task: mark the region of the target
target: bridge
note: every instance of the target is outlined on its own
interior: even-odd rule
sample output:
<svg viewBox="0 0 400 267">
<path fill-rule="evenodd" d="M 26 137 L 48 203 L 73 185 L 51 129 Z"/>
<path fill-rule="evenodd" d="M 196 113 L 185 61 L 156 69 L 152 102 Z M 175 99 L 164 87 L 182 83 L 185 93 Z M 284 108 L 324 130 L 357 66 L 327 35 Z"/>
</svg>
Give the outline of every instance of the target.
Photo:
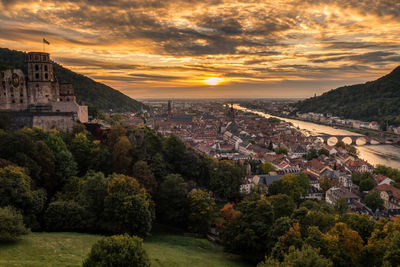
<svg viewBox="0 0 400 267">
<path fill-rule="evenodd" d="M 317 137 L 320 139 L 326 144 L 328 144 L 328 141 L 337 143 L 337 142 L 341 141 L 345 143 L 347 144 L 354 145 L 375 145 L 396 144 L 400 144 L 400 137 L 389 138 L 381 137 L 374 137 L 358 135 L 316 135 L 313 137 Z M 346 142 L 344 142 L 344 139 L 347 139 Z M 351 140 L 351 143 L 349 143 L 349 140 Z"/>
</svg>

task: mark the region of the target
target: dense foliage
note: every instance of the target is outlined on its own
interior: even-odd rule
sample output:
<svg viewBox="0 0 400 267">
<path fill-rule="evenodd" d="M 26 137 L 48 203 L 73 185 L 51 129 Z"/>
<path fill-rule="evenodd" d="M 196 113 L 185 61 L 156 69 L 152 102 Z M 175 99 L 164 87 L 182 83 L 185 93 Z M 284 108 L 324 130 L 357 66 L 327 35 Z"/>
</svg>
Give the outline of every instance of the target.
<svg viewBox="0 0 400 267">
<path fill-rule="evenodd" d="M 23 218 L 21 214 L 11 207 L 0 208 L 0 243 L 5 242 L 9 242 L 17 240 L 20 236 L 28 233 L 28 231 L 25 227 L 23 223 Z"/>
<path fill-rule="evenodd" d="M 103 238 L 94 244 L 88 257 L 83 264 L 84 267 L 119 267 L 123 266 L 130 267 L 146 267 L 150 266 L 150 261 L 148 256 L 142 245 L 142 239 L 135 236 L 120 235 L 118 236 L 114 236 Z"/>
<path fill-rule="evenodd" d="M 106 85 L 95 81 L 83 75 L 71 71 L 56 63 L 54 65 L 54 71 L 57 78 L 60 82 L 73 84 L 78 102 L 92 107 L 96 107 L 107 111 L 112 110 L 115 112 L 135 112 L 140 111 L 141 108 L 148 108 L 143 104 L 133 99 Z M 27 74 L 27 69 L 26 64 L 27 54 L 23 52 L 8 49 L 4 48 L 0 48 L 0 70 L 10 68 L 16 68 L 21 69 Z"/>
<path fill-rule="evenodd" d="M 329 113 L 343 118 L 364 120 L 365 121 L 378 121 L 382 125 L 386 125 L 386 123 L 400 125 L 400 107 L 398 104 L 400 101 L 400 67 L 398 67 L 389 74 L 375 81 L 369 82 L 362 84 L 341 87 L 325 93 L 320 96 L 307 99 L 296 103 L 295 106 L 301 113 L 311 112 L 324 113 Z"/>
</svg>

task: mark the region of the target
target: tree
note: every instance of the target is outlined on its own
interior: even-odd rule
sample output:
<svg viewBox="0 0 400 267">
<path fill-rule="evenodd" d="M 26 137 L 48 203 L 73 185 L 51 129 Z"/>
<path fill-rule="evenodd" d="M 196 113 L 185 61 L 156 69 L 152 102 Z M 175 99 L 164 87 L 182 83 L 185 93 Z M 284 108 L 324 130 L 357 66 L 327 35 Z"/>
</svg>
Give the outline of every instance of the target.
<svg viewBox="0 0 400 267">
<path fill-rule="evenodd" d="M 365 196 L 364 201 L 367 206 L 372 209 L 373 213 L 374 212 L 378 209 L 383 210 L 384 206 L 384 201 L 380 196 L 378 192 L 372 192 Z"/>
<path fill-rule="evenodd" d="M 336 211 L 340 214 L 344 214 L 348 209 L 348 204 L 345 198 L 341 198 L 337 199 L 335 204 L 334 206 Z"/>
<path fill-rule="evenodd" d="M 363 249 L 363 242 L 361 238 L 357 232 L 351 229 L 344 223 L 339 222 L 327 233 L 324 235 L 324 239 L 327 243 L 328 252 L 333 260 L 335 266 L 356 266 L 359 258 Z"/>
<path fill-rule="evenodd" d="M 222 161 L 215 163 L 211 171 L 210 184 L 210 188 L 215 195 L 221 198 L 226 199 L 232 198 L 239 195 L 240 187 L 242 179 L 240 167 L 227 160 L 222 160 Z"/>
<path fill-rule="evenodd" d="M 226 250 L 240 254 L 252 261 L 258 262 L 263 259 L 264 256 L 270 252 L 273 246 L 273 221 L 274 223 L 273 207 L 264 195 L 253 194 L 238 204 L 237 209 L 241 215 L 230 222 L 225 222 L 221 228 L 221 239 Z"/>
<path fill-rule="evenodd" d="M 56 201 L 50 203 L 45 213 L 44 218 L 47 231 L 81 231 L 87 229 L 87 215 L 85 209 L 77 203 L 70 201 Z"/>
<path fill-rule="evenodd" d="M 100 230 L 104 223 L 103 213 L 104 209 L 104 200 L 107 195 L 107 190 L 109 179 L 105 177 L 103 173 L 99 172 L 94 172 L 92 171 L 87 173 L 82 182 L 80 188 L 78 192 L 78 203 L 85 208 L 88 217 L 87 222 L 89 228 L 93 230 Z"/>
<path fill-rule="evenodd" d="M 359 185 L 360 191 L 362 192 L 366 191 L 370 191 L 372 189 L 376 186 L 376 183 L 374 179 L 372 178 L 369 178 L 362 180 Z"/>
<path fill-rule="evenodd" d="M 287 174 L 281 177 L 281 179 L 272 183 L 268 189 L 268 193 L 271 195 L 281 194 L 285 194 L 293 198 L 296 203 L 300 201 L 301 197 L 305 195 L 310 185 L 308 178 L 303 174 L 301 173 L 297 175 L 291 174 Z"/>
<path fill-rule="evenodd" d="M 32 191 L 31 186 L 32 182 L 31 178 L 27 175 L 22 168 L 12 165 L 0 169 L 0 207 L 5 206 L 12 206 L 14 207 L 23 214 L 24 222 L 28 227 L 37 229 L 39 227 L 37 215 L 41 213 L 44 207 L 46 200 L 46 193 L 42 190 Z"/>
<path fill-rule="evenodd" d="M 327 156 L 328 158 L 329 156 L 330 155 L 328 150 L 324 148 L 322 148 L 318 150 L 318 156 L 323 155 Z"/>
<path fill-rule="evenodd" d="M 308 150 L 307 154 L 303 155 L 305 156 L 303 157 L 309 161 L 313 159 L 318 157 L 318 153 L 316 149 L 314 148 L 312 148 Z"/>
<path fill-rule="evenodd" d="M 267 161 L 262 164 L 261 164 L 260 168 L 262 173 L 264 174 L 268 174 L 270 172 L 275 170 L 276 169 L 272 163 Z"/>
<path fill-rule="evenodd" d="M 138 161 L 134 164 L 133 169 L 133 176 L 137 179 L 139 183 L 145 187 L 148 192 L 152 195 L 154 195 L 156 191 L 157 183 L 153 173 L 146 162 L 144 161 Z"/>
<path fill-rule="evenodd" d="M 321 267 L 332 267 L 333 265 L 332 261 L 319 254 L 319 249 L 312 247 L 308 245 L 304 245 L 301 249 L 296 249 L 293 247 L 290 248 L 289 253 L 285 255 L 282 263 L 274 259 L 266 258 L 265 262 L 260 263 L 257 267 L 314 267 L 316 266 Z"/>
<path fill-rule="evenodd" d="M 324 192 L 325 193 L 332 187 L 337 185 L 338 184 L 337 180 L 333 180 L 326 176 L 322 176 L 320 180 L 320 186 L 321 188 Z"/>
<path fill-rule="evenodd" d="M 347 224 L 350 228 L 358 232 L 361 238 L 366 242 L 371 235 L 374 230 L 375 226 L 375 222 L 366 214 L 362 214 L 362 215 L 354 213 L 346 213 L 348 214 L 344 214 L 341 218 L 341 222 L 342 221 Z"/>
<path fill-rule="evenodd" d="M 131 148 L 131 144 L 129 140 L 126 136 L 121 136 L 115 144 L 112 151 L 112 156 L 113 168 L 114 172 L 119 173 L 127 174 L 130 170 L 131 162 L 132 162 L 132 158 L 130 155 Z"/>
<path fill-rule="evenodd" d="M 145 189 L 141 188 L 138 182 L 133 178 L 128 176 L 115 174 L 110 177 L 110 182 L 108 183 L 107 194 L 104 200 L 104 216 L 106 223 L 106 229 L 111 232 L 120 234 L 125 233 L 145 236 L 149 234 L 152 226 L 152 222 L 154 218 L 153 209 L 153 205 Z"/>
<path fill-rule="evenodd" d="M 274 213 L 275 219 L 286 216 L 289 217 L 292 213 L 295 208 L 296 208 L 296 204 L 294 203 L 293 199 L 285 194 L 278 194 L 280 195 L 275 195 L 268 197 L 268 199 L 271 203 L 274 209 Z"/>
<path fill-rule="evenodd" d="M 288 149 L 285 147 L 278 147 L 274 149 L 274 152 L 277 154 L 286 154 L 288 153 Z"/>
<path fill-rule="evenodd" d="M 92 162 L 93 157 L 92 152 L 92 148 L 93 144 L 92 143 L 83 132 L 78 134 L 76 134 L 74 138 L 73 138 L 69 147 L 72 154 L 75 160 L 78 165 L 79 174 L 83 175 L 83 174 L 87 173 L 85 172 L 90 169 Z"/>
<path fill-rule="evenodd" d="M 361 181 L 368 179 L 373 179 L 373 177 L 371 173 L 369 172 L 353 172 L 351 176 L 351 178 L 354 184 L 359 185 L 360 185 Z"/>
<path fill-rule="evenodd" d="M 160 184 L 159 191 L 157 197 L 157 204 L 156 208 L 157 213 L 157 217 L 163 222 L 171 225 L 184 227 L 186 224 L 187 213 L 188 211 L 187 185 L 183 179 L 179 174 L 169 174 L 164 181 Z"/>
<path fill-rule="evenodd" d="M 127 132 L 127 131 L 124 127 L 119 124 L 118 124 L 111 126 L 110 130 L 107 135 L 107 140 L 106 142 L 111 149 L 112 149 L 119 140 L 121 137 L 126 136 Z"/>
<path fill-rule="evenodd" d="M 122 266 L 131 267 L 150 267 L 150 260 L 143 246 L 143 240 L 137 236 L 120 235 L 118 236 L 105 237 L 98 241 L 94 244 L 88 257 L 83 263 L 83 267 L 118 267 Z"/>
<path fill-rule="evenodd" d="M 28 233 L 28 231 L 23 223 L 23 218 L 21 214 L 13 208 L 8 206 L 6 207 L 0 208 L 0 243 L 7 242 L 16 241 L 20 236 Z"/>
<path fill-rule="evenodd" d="M 189 208 L 188 219 L 189 229 L 195 232 L 206 234 L 209 230 L 214 218 L 215 212 L 215 201 L 211 194 L 202 190 L 196 190 L 190 194 L 189 199 Z"/>
</svg>

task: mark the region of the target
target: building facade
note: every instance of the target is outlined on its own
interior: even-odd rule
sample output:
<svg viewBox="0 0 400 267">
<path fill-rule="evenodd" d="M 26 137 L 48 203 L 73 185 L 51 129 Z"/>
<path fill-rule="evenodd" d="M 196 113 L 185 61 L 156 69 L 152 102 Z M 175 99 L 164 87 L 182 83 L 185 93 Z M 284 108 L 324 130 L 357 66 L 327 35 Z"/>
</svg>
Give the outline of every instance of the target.
<svg viewBox="0 0 400 267">
<path fill-rule="evenodd" d="M 48 130 L 54 127 L 68 131 L 72 126 L 74 121 L 79 121 L 83 123 L 88 122 L 88 110 L 87 106 L 81 106 L 77 104 L 72 84 L 59 84 L 54 74 L 53 68 L 53 64 L 48 53 L 38 52 L 29 52 L 27 60 L 27 74 L 24 74 L 22 70 L 16 69 L 11 69 L 0 72 L 0 109 L 8 111 L 8 115 L 10 120 L 10 124 L 13 128 L 28 127 L 39 127 L 45 130 Z"/>
</svg>

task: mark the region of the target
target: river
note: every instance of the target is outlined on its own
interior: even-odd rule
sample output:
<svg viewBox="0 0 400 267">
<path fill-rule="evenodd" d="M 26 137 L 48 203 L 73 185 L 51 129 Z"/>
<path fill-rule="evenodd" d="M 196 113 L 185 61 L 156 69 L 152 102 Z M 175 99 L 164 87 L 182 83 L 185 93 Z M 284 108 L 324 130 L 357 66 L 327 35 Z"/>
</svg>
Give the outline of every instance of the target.
<svg viewBox="0 0 400 267">
<path fill-rule="evenodd" d="M 391 167 L 400 169 L 400 147 L 389 145 L 355 145 L 359 152 L 359 157 L 374 165 L 380 164 L 385 165 Z M 341 135 L 363 135 L 341 129 L 337 129 L 332 127 L 309 122 L 279 117 L 270 115 L 266 113 L 245 108 L 239 105 L 234 104 L 234 108 L 238 110 L 250 112 L 258 115 L 264 117 L 268 118 L 272 117 L 280 119 L 293 124 L 293 126 L 307 133 L 314 135 L 318 134 Z"/>
</svg>

